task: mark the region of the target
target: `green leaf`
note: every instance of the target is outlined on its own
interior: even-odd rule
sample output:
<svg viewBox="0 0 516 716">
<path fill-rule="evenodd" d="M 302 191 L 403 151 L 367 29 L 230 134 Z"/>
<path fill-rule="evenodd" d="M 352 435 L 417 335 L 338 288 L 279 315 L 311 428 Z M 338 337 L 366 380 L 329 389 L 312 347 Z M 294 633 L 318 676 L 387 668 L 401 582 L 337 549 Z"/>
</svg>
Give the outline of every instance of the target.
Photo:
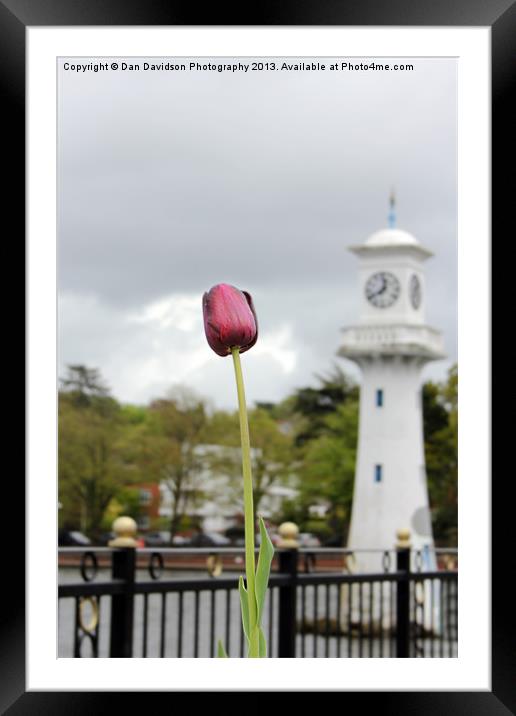
<svg viewBox="0 0 516 716">
<path fill-rule="evenodd" d="M 241 606 L 242 620 L 244 632 L 248 642 L 250 641 L 249 616 L 249 612 L 248 593 L 245 587 L 243 578 L 244 577 L 240 576 L 239 581 L 239 590 Z"/>
<path fill-rule="evenodd" d="M 221 640 L 218 641 L 218 646 L 217 657 L 220 658 L 229 658 L 226 652 Z"/>
<path fill-rule="evenodd" d="M 261 627 L 259 627 L 259 657 L 262 658 L 266 658 L 267 656 L 267 648 L 265 636 L 263 631 Z"/>
<path fill-rule="evenodd" d="M 274 553 L 274 547 L 269 537 L 262 518 L 259 516 L 259 523 L 261 539 L 256 574 L 255 591 L 257 606 L 257 624 L 260 625 L 270 572 L 270 568 Z"/>
<path fill-rule="evenodd" d="M 249 639 L 249 647 L 247 655 L 249 659 L 251 655 L 251 641 L 259 646 L 259 627 L 256 625 L 252 631 L 253 640 Z M 259 657 L 259 653 L 255 656 Z"/>
</svg>

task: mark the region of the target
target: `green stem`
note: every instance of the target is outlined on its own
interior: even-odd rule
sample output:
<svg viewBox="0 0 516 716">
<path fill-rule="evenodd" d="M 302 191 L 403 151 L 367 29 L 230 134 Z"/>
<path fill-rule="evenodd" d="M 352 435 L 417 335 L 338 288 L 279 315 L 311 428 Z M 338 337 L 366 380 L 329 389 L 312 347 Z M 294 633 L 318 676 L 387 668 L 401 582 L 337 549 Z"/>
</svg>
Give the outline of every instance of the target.
<svg viewBox="0 0 516 716">
<path fill-rule="evenodd" d="M 234 346 L 231 351 L 233 357 L 238 397 L 240 426 L 242 450 L 242 461 L 244 493 L 246 576 L 246 582 L 248 597 L 250 642 L 249 649 L 249 657 L 259 658 L 259 641 L 257 625 L 257 608 L 255 592 L 255 551 L 254 540 L 255 534 L 252 481 L 249 431 L 244 386 L 240 359 L 239 348 Z"/>
</svg>

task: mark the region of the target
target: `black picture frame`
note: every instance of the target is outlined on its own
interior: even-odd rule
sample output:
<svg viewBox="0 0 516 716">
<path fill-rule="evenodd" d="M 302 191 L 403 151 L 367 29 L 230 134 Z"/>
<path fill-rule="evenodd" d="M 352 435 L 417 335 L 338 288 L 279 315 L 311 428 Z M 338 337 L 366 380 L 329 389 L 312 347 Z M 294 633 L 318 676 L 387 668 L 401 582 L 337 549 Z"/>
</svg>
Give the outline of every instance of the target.
<svg viewBox="0 0 516 716">
<path fill-rule="evenodd" d="M 162 0 L 105 0 L 101 3 L 87 0 L 0 0 L 0 81 L 4 126 L 4 167 L 3 216 L 15 218 L 7 243 L 23 253 L 25 230 L 25 58 L 26 27 L 32 26 L 90 26 L 217 25 L 221 26 L 266 25 L 330 26 L 337 25 L 430 26 L 490 26 L 492 43 L 492 259 L 514 239 L 502 236 L 502 230 L 512 233 L 514 220 L 513 197 L 514 152 L 511 148 L 510 82 L 515 75 L 516 10 L 512 0 L 433 0 L 363 0 L 359 2 L 347 0 L 265 0 L 259 4 L 229 3 L 200 8 L 197 4 Z M 404 692 L 344 692 L 342 708 L 350 709 L 351 701 L 359 697 L 361 706 L 377 707 L 384 714 L 516 714 L 516 650 L 511 579 L 513 573 L 511 516 L 514 511 L 509 495 L 513 474 L 512 462 L 503 462 L 503 448 L 511 443 L 509 433 L 510 419 L 492 434 L 492 447 L 499 460 L 499 471 L 493 470 L 492 564 L 493 570 L 492 610 L 492 691 Z M 148 705 L 148 699 L 162 698 L 165 710 L 177 707 L 176 696 L 167 693 L 73 692 L 25 692 L 25 576 L 22 520 L 25 491 L 23 478 L 9 475 L 9 504 L 17 509 L 15 542 L 4 541 L 4 604 L 0 614 L 0 712 L 14 716 L 30 714 L 90 714 L 111 713 L 122 706 L 120 700 L 128 695 L 134 708 Z M 512 303 L 509 296 L 510 277 L 503 281 L 503 270 L 508 271 L 507 263 L 499 265 L 492 291 L 493 307 Z M 510 353 L 492 360 L 493 388 L 511 373 Z"/>
</svg>

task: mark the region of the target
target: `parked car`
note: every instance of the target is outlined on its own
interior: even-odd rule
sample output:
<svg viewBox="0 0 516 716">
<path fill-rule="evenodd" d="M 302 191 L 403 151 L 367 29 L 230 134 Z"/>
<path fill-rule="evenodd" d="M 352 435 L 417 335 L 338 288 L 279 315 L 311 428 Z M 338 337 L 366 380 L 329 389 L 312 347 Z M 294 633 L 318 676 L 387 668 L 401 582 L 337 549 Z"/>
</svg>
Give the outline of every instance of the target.
<svg viewBox="0 0 516 716">
<path fill-rule="evenodd" d="M 225 535 L 230 541 L 231 545 L 236 546 L 245 546 L 245 530 L 243 525 L 235 525 L 226 529 Z"/>
<path fill-rule="evenodd" d="M 165 532 L 156 531 L 154 532 L 150 532 L 142 536 L 144 540 L 146 547 L 162 547 L 169 546 L 169 535 Z"/>
<path fill-rule="evenodd" d="M 218 533 L 210 532 L 200 533 L 193 536 L 190 541 L 190 546 L 196 547 L 229 546 L 231 541 L 226 537 Z"/>
<path fill-rule="evenodd" d="M 321 543 L 318 537 L 311 533 L 307 533 L 301 532 L 303 533 L 299 533 L 298 540 L 299 546 L 303 548 L 314 547 L 320 547 Z"/>
<path fill-rule="evenodd" d="M 60 529 L 58 533 L 58 546 L 87 546 L 91 545 L 91 540 L 85 535 L 79 531 L 71 530 Z"/>
<path fill-rule="evenodd" d="M 108 543 L 116 537 L 116 534 L 113 532 L 106 532 L 101 534 L 98 541 L 99 545 L 104 546 L 108 546 Z"/>
</svg>

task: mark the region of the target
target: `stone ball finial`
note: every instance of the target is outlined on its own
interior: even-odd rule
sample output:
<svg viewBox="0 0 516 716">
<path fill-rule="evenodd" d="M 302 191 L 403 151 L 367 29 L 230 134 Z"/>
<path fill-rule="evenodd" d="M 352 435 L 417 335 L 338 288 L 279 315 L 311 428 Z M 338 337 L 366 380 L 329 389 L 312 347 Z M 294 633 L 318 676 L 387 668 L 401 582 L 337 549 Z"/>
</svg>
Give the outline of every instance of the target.
<svg viewBox="0 0 516 716">
<path fill-rule="evenodd" d="M 402 528 L 396 531 L 396 535 L 397 539 L 396 548 L 409 548 L 411 545 L 410 539 L 411 535 L 410 529 L 406 528 Z"/>
<path fill-rule="evenodd" d="M 108 546 L 113 547 L 137 547 L 137 542 L 135 538 L 137 531 L 137 525 L 134 519 L 128 516 L 120 516 L 113 521 L 112 528 L 116 535 L 116 537 L 108 542 Z"/>
<path fill-rule="evenodd" d="M 279 526 L 278 531 L 280 538 L 278 546 L 282 548 L 298 548 L 299 544 L 298 540 L 299 530 L 298 526 L 292 522 L 284 522 Z"/>
</svg>

